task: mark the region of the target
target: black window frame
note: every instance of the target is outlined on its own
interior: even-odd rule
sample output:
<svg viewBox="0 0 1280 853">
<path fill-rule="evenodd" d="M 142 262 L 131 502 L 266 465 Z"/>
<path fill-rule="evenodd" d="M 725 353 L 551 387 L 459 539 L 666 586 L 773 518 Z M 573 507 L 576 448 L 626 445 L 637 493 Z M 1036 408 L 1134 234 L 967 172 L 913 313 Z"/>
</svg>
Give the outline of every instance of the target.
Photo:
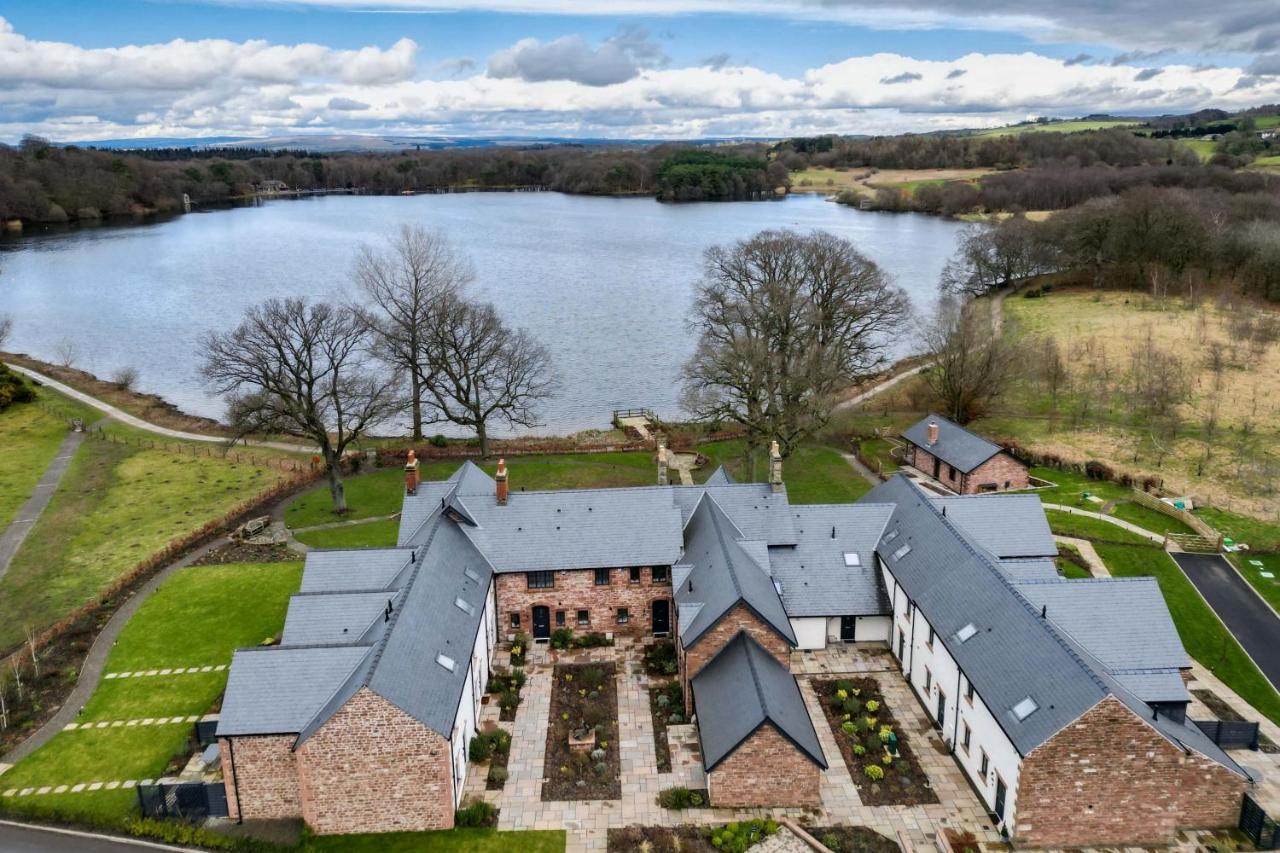
<svg viewBox="0 0 1280 853">
<path fill-rule="evenodd" d="M 596 568 L 594 571 L 594 585 L 599 586 L 606 586 L 611 584 L 611 570 L 607 568 Z"/>
<path fill-rule="evenodd" d="M 629 582 L 633 584 L 641 583 L 643 579 L 643 571 L 641 567 L 630 567 L 629 572 Z"/>
<path fill-rule="evenodd" d="M 961 740 L 963 749 L 967 753 L 970 751 L 972 730 L 967 721 L 962 719 L 961 721 L 963 736 Z"/>
<path fill-rule="evenodd" d="M 928 638 L 926 644 L 928 648 L 932 649 L 936 636 L 934 629 L 931 626 L 928 630 Z"/>
<path fill-rule="evenodd" d="M 554 589 L 555 571 L 530 571 L 525 573 L 527 586 L 528 589 Z"/>
<path fill-rule="evenodd" d="M 669 582 L 670 576 L 668 567 L 664 566 L 656 566 L 651 568 L 651 578 L 654 583 L 664 583 Z M 662 575 L 658 575 L 660 571 Z"/>
<path fill-rule="evenodd" d="M 980 748 L 980 753 L 981 757 L 979 774 L 983 777 L 984 782 L 989 769 L 989 757 L 984 749 Z"/>
<path fill-rule="evenodd" d="M 509 615 L 509 625 L 511 629 L 520 630 L 521 626 L 521 613 L 517 612 L 511 612 Z"/>
<path fill-rule="evenodd" d="M 579 609 L 576 613 L 576 624 L 580 626 L 590 625 L 590 611 L 587 609 Z"/>
<path fill-rule="evenodd" d="M 566 624 L 566 611 L 562 610 L 555 610 L 555 623 L 557 627 L 564 627 Z"/>
<path fill-rule="evenodd" d="M 966 677 L 965 699 L 972 705 L 975 694 L 975 689 L 971 680 Z"/>
<path fill-rule="evenodd" d="M 930 669 L 926 666 L 925 671 L 925 676 L 924 691 L 927 696 L 930 692 L 932 687 L 932 674 Z"/>
<path fill-rule="evenodd" d="M 617 624 L 627 624 L 629 621 L 630 615 L 628 607 L 620 607 L 616 609 L 616 618 Z"/>
</svg>

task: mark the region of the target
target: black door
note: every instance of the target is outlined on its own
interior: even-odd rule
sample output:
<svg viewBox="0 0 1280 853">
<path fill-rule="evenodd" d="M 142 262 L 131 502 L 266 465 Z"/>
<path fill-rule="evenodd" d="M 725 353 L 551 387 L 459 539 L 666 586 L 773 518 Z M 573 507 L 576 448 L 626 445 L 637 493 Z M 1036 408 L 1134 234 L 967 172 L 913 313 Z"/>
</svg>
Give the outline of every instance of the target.
<svg viewBox="0 0 1280 853">
<path fill-rule="evenodd" d="M 666 598 L 652 601 L 651 608 L 651 615 L 652 633 L 655 635 L 666 635 L 670 633 L 670 603 Z"/>
<path fill-rule="evenodd" d="M 856 617 L 852 616 L 842 616 L 840 626 L 840 637 L 842 642 L 853 642 L 855 639 Z"/>
<path fill-rule="evenodd" d="M 932 476 L 936 479 L 940 479 L 940 460 L 935 457 L 933 461 L 933 472 Z"/>
<path fill-rule="evenodd" d="M 533 639 L 550 639 L 550 612 L 548 607 L 544 606 L 535 606 L 532 611 L 533 621 Z"/>
<path fill-rule="evenodd" d="M 901 663 L 904 659 L 905 651 L 905 633 L 899 628 L 898 635 L 898 656 Z"/>
<path fill-rule="evenodd" d="M 1004 782 L 997 775 L 995 804 L 994 809 L 998 821 L 1003 822 L 1004 818 L 1005 803 L 1007 790 Z"/>
</svg>

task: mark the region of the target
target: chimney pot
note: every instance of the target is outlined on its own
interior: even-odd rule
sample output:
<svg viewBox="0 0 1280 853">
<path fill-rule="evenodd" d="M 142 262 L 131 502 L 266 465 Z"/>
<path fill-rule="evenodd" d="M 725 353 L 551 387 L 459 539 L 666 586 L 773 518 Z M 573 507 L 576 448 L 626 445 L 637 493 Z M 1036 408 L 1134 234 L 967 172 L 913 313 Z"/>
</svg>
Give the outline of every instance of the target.
<svg viewBox="0 0 1280 853">
<path fill-rule="evenodd" d="M 932 445 L 936 444 L 939 438 L 939 424 L 935 421 L 930 421 L 927 426 L 927 443 L 932 446 Z"/>
<path fill-rule="evenodd" d="M 407 459 L 405 467 L 405 480 L 406 494 L 411 496 L 416 494 L 419 481 L 418 461 L 414 450 L 410 449 L 407 455 Z"/>
<path fill-rule="evenodd" d="M 508 478 L 507 471 L 504 459 L 500 458 L 498 462 L 496 477 L 496 502 L 498 506 L 506 505 L 508 497 Z"/>
</svg>

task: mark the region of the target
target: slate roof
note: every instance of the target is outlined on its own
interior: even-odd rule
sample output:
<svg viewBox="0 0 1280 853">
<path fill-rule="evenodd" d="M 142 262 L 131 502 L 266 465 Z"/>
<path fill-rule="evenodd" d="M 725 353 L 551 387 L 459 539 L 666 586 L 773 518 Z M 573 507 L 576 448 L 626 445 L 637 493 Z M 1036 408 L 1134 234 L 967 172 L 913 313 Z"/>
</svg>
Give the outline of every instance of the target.
<svg viewBox="0 0 1280 853">
<path fill-rule="evenodd" d="M 254 734 L 291 734 L 300 731 L 359 665 L 372 651 L 372 646 L 289 647 L 280 646 L 243 649 L 235 652 L 217 727 L 218 736 Z"/>
<path fill-rule="evenodd" d="M 964 473 L 968 473 L 1001 451 L 1001 447 L 936 414 L 931 413 L 902 433 L 903 438 Z M 939 429 L 939 440 L 931 445 L 928 441 L 928 426 L 929 422 L 937 422 Z"/>
<path fill-rule="evenodd" d="M 312 550 L 307 553 L 301 591 L 305 593 L 384 590 L 396 584 L 397 577 L 409 567 L 413 548 L 365 548 L 364 549 Z"/>
<path fill-rule="evenodd" d="M 740 632 L 693 678 L 691 684 L 697 708 L 698 724 L 705 770 L 711 771 L 762 725 L 770 723 L 818 766 L 824 769 L 828 766 L 817 736 L 794 676 L 745 632 Z"/>
<path fill-rule="evenodd" d="M 737 604 L 741 603 L 756 612 L 763 621 L 795 646 L 796 640 L 767 566 L 757 560 L 768 559 L 768 550 L 758 539 L 756 547 L 744 547 L 742 532 L 736 528 L 719 504 L 718 498 L 709 494 L 698 507 L 686 528 L 686 545 L 683 560 L 693 569 L 673 591 L 678 608 L 691 612 L 686 606 L 695 603 L 703 605 L 690 620 L 679 625 L 681 639 L 686 647 L 693 644 Z"/>
<path fill-rule="evenodd" d="M 370 642 L 369 634 L 384 617 L 389 606 L 400 595 L 398 590 L 367 592 L 301 593 L 291 596 L 281 641 L 282 645 L 349 645 Z"/>
<path fill-rule="evenodd" d="M 737 483 L 722 464 L 711 474 L 705 482 L 704 486 L 714 486 L 733 485 Z"/>
<path fill-rule="evenodd" d="M 680 510 L 684 523 L 688 524 L 698 506 L 706 496 L 712 496 L 740 533 L 742 538 L 765 541 L 770 545 L 793 545 L 797 541 L 792 511 L 785 490 L 774 494 L 770 485 L 765 483 L 743 483 L 709 488 L 705 486 L 678 486 L 671 489 L 672 496 Z"/>
<path fill-rule="evenodd" d="M 882 504 L 848 504 L 844 505 L 806 505 L 792 507 L 798 541 L 797 546 L 769 548 L 769 561 L 773 578 L 781 584 L 783 605 L 789 617 L 889 614 L 891 610 L 881 573 L 876 566 L 874 552 L 894 507 Z M 846 566 L 845 553 L 857 554 L 859 566 Z"/>
<path fill-rule="evenodd" d="M 949 519 L 961 527 L 986 549 L 1001 559 L 1057 556 L 1058 550 L 1047 521 L 1039 495 L 1003 493 L 960 496 L 930 496 L 933 503 L 944 511 Z"/>
<path fill-rule="evenodd" d="M 1015 583 L 1037 580 L 1059 580 L 1063 577 L 1059 574 L 1056 563 L 1052 558 L 1034 558 L 1032 559 L 1009 559 L 999 560 L 999 566 Z"/>
</svg>

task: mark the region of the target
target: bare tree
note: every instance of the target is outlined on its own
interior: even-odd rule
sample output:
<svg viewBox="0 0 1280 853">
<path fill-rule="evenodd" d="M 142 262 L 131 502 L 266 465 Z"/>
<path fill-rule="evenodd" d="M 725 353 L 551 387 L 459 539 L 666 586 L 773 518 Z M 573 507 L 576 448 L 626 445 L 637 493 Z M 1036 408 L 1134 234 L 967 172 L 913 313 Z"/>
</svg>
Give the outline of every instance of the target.
<svg viewBox="0 0 1280 853">
<path fill-rule="evenodd" d="M 2 671 L 0 671 L 0 731 L 7 730 L 9 723 L 9 714 L 6 696 L 7 690 L 7 680 Z"/>
<path fill-rule="evenodd" d="M 38 643 L 38 634 L 36 630 L 33 626 L 28 625 L 24 627 L 24 632 L 26 641 L 32 664 L 34 677 L 38 679 L 40 676 L 40 661 Z"/>
<path fill-rule="evenodd" d="M 962 233 L 955 256 L 947 262 L 942 273 L 941 286 L 944 291 L 957 295 L 978 296 L 999 290 L 1031 276 L 1051 271 L 1055 265 L 1052 248 L 1046 241 L 1045 231 L 1020 215 L 995 225 L 971 225 Z"/>
<path fill-rule="evenodd" d="M 907 320 L 909 304 L 904 293 L 872 262 L 847 241 L 824 232 L 763 231 L 734 245 L 710 248 L 706 253 L 704 277 L 697 294 L 690 325 L 700 335 L 696 350 L 683 369 L 684 407 L 698 418 L 714 421 L 731 421 L 746 427 L 749 451 L 776 437 L 785 453 L 829 420 L 835 394 L 886 364 L 893 333 Z"/>
<path fill-rule="evenodd" d="M 309 304 L 303 299 L 271 300 L 249 309 L 239 326 L 227 333 L 207 333 L 202 340 L 204 377 L 217 392 L 228 396 L 229 419 L 238 437 L 253 433 L 281 433 L 309 440 L 316 444 L 326 468 L 335 513 L 347 511 L 340 463 L 348 446 L 390 415 L 394 408 L 391 379 L 381 372 L 369 356 L 370 330 L 357 309 L 325 303 Z"/>
<path fill-rule="evenodd" d="M 10 673 L 14 683 L 15 691 L 15 696 L 18 702 L 22 701 L 23 690 L 22 677 L 22 669 L 18 654 L 11 654 L 8 660 Z"/>
<path fill-rule="evenodd" d="M 80 351 L 79 346 L 73 338 L 67 337 L 63 337 L 56 342 L 55 347 L 55 355 L 60 366 L 67 368 L 73 366 L 80 356 Z"/>
<path fill-rule="evenodd" d="M 475 430 L 483 457 L 488 455 L 490 425 L 495 421 L 511 426 L 536 426 L 539 405 L 553 394 L 555 383 L 550 353 L 525 331 L 506 326 L 490 303 L 475 303 L 455 294 L 438 305 L 425 345 L 425 371 L 418 376 L 428 402 L 431 422 L 449 422 Z"/>
<path fill-rule="evenodd" d="M 954 296 L 943 296 L 939 301 L 933 321 L 924 331 L 924 342 L 932 366 L 924 372 L 925 379 L 945 410 L 946 416 L 959 423 L 965 424 L 987 413 L 992 402 L 1003 394 L 1014 375 L 1019 361 L 1021 346 L 994 334 L 992 312 L 989 304 L 963 300 Z"/>
<path fill-rule="evenodd" d="M 13 324 L 13 320 L 11 316 L 7 314 L 0 314 L 0 349 L 4 348 L 12 332 Z"/>
<path fill-rule="evenodd" d="M 135 368 L 131 366 L 125 366 L 116 370 L 112 376 L 112 383 L 122 390 L 131 390 L 137 383 L 139 376 L 139 371 Z"/>
<path fill-rule="evenodd" d="M 427 373 L 425 347 L 433 315 L 445 300 L 460 293 L 475 277 L 469 260 L 457 252 L 443 233 L 405 224 L 380 251 L 367 246 L 362 248 L 356 267 L 356 278 L 362 289 L 378 310 L 371 318 L 375 334 L 377 354 L 394 368 L 408 376 L 410 384 L 408 407 L 411 415 L 413 439 L 423 439 L 423 391 L 420 377 Z"/>
</svg>

